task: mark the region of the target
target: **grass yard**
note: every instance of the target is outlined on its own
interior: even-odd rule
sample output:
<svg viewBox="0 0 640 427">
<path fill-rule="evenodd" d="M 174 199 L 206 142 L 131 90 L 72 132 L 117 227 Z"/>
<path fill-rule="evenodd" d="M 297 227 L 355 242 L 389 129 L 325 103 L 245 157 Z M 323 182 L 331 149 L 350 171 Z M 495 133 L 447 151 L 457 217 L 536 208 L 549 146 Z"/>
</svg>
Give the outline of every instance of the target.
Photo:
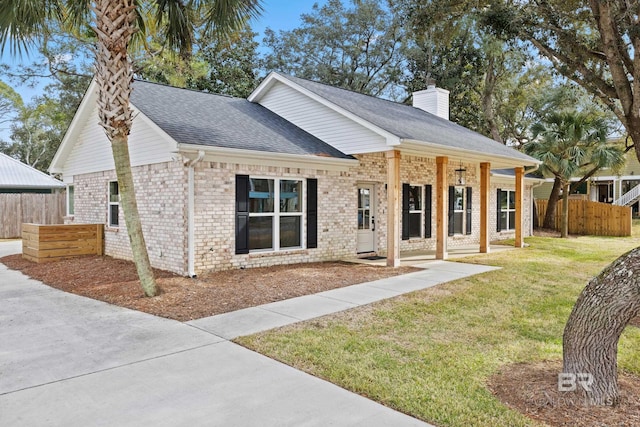
<svg viewBox="0 0 640 427">
<path fill-rule="evenodd" d="M 530 246 L 524 249 L 471 257 L 460 261 L 499 266 L 503 269 L 330 316 L 237 340 L 240 344 L 420 419 L 441 426 L 528 426 L 541 424 L 502 404 L 486 386 L 491 376 L 515 363 L 531 363 L 562 360 L 562 330 L 577 297 L 590 278 L 625 251 L 640 245 L 640 224 L 634 223 L 635 236 L 626 238 L 581 237 L 568 239 L 532 237 L 526 240 Z M 619 368 L 625 372 L 640 376 L 640 329 L 630 326 L 624 331 L 619 350 Z"/>
</svg>

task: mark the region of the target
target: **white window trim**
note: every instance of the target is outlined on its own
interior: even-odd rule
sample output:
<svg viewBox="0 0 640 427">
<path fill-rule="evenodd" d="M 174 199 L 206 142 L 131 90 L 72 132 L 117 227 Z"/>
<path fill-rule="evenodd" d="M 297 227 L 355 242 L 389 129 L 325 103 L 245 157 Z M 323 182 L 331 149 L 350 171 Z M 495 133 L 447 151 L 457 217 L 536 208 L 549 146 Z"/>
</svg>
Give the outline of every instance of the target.
<svg viewBox="0 0 640 427">
<path fill-rule="evenodd" d="M 509 220 L 510 216 L 509 213 L 514 212 L 515 214 L 515 207 L 512 209 L 509 208 L 509 193 L 514 193 L 514 199 L 515 197 L 515 191 L 513 190 L 509 190 L 501 189 L 501 192 L 503 192 L 507 193 L 507 208 L 503 209 L 501 205 L 500 207 L 500 211 L 497 213 L 499 214 L 501 219 L 501 214 L 506 211 L 507 217 L 506 215 L 507 221 L 507 227 L 503 229 L 501 224 L 501 231 L 503 231 L 510 232 L 515 231 L 515 224 L 511 225 Z"/>
<path fill-rule="evenodd" d="M 118 187 L 118 202 L 111 202 L 111 183 L 115 182 L 115 183 L 119 182 L 116 180 L 108 181 L 107 186 L 108 200 L 107 223 L 108 228 L 119 228 L 120 224 L 119 218 L 120 210 L 120 197 L 119 184 Z M 113 224 L 111 214 L 112 210 L 111 206 L 118 206 L 118 219 L 117 217 L 118 224 L 116 225 Z"/>
<path fill-rule="evenodd" d="M 305 249 L 306 241 L 305 231 L 306 231 L 304 214 L 306 211 L 306 179 L 295 177 L 279 177 L 250 175 L 248 179 L 262 179 L 274 181 L 274 212 L 269 212 L 255 213 L 249 212 L 249 217 L 272 217 L 272 227 L 273 233 L 272 237 L 273 247 L 264 249 L 251 249 L 249 253 L 259 253 L 282 252 L 296 250 Z M 301 208 L 300 212 L 280 212 L 280 181 L 297 181 L 301 182 L 302 193 L 300 197 Z M 301 217 L 300 224 L 300 237 L 301 245 L 299 246 L 280 248 L 280 229 L 279 218 L 288 216 L 297 216 Z"/>
<path fill-rule="evenodd" d="M 75 208 L 75 188 L 74 184 L 69 184 L 68 186 L 67 184 L 66 199 L 66 215 L 70 217 L 74 216 Z M 70 209 L 71 203 L 72 200 L 73 202 L 74 208 L 72 213 Z M 72 191 L 73 193 L 73 198 L 71 195 Z"/>
<path fill-rule="evenodd" d="M 455 227 L 455 221 L 454 224 L 454 236 L 460 236 L 465 235 L 466 225 L 466 208 L 467 200 L 466 187 L 464 186 L 456 185 L 454 190 L 462 189 L 462 209 L 456 209 L 454 202 L 454 209 L 453 211 L 455 219 L 456 213 L 461 213 L 461 226 L 460 228 L 461 232 L 456 232 Z M 455 190 L 454 192 L 455 195 Z"/>
<path fill-rule="evenodd" d="M 409 183 L 409 187 L 420 187 L 420 194 L 421 210 L 409 210 L 409 215 L 414 214 L 420 214 L 420 236 L 413 236 L 409 235 L 409 239 L 420 239 L 424 238 L 425 234 L 424 226 L 425 218 L 424 220 L 425 210 L 425 185 L 416 185 Z M 410 230 L 410 226 L 409 229 Z"/>
</svg>

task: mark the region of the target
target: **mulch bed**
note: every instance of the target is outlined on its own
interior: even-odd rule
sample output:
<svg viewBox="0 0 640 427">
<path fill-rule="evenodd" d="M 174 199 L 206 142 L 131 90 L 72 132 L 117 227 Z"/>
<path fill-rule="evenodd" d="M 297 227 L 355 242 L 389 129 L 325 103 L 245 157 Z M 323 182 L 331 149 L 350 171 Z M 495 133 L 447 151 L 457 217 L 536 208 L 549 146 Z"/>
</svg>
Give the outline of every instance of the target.
<svg viewBox="0 0 640 427">
<path fill-rule="evenodd" d="M 579 391 L 574 392 L 558 391 L 558 375 L 562 367 L 561 362 L 554 361 L 531 364 L 517 364 L 506 366 L 496 375 L 490 379 L 489 388 L 505 404 L 529 417 L 552 426 L 596 427 L 623 427 L 640 426 L 640 377 L 623 374 L 619 375 L 619 383 L 622 399 L 621 404 L 615 407 L 605 406 L 589 406 Z"/>
<path fill-rule="evenodd" d="M 216 272 L 201 275 L 194 279 L 155 269 L 155 275 L 160 294 L 153 298 L 144 297 L 133 262 L 108 257 L 90 256 L 39 264 L 24 259 L 18 254 L 0 258 L 0 262 L 50 286 L 69 292 L 159 316 L 182 321 L 186 321 L 291 298 L 407 273 L 420 270 L 413 267 L 393 268 L 343 262 L 328 262 L 301 264 Z"/>
</svg>

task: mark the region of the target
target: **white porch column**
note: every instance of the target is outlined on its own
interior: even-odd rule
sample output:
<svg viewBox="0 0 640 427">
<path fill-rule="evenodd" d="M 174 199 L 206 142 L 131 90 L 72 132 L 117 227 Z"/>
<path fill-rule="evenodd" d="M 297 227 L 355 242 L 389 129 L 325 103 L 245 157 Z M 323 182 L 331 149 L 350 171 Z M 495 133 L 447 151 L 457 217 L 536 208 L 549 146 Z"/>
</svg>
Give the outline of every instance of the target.
<svg viewBox="0 0 640 427">
<path fill-rule="evenodd" d="M 447 173 L 448 157 L 436 157 L 437 172 L 436 187 L 436 259 L 444 260 L 448 258 L 447 248 L 448 230 L 448 186 Z"/>
</svg>

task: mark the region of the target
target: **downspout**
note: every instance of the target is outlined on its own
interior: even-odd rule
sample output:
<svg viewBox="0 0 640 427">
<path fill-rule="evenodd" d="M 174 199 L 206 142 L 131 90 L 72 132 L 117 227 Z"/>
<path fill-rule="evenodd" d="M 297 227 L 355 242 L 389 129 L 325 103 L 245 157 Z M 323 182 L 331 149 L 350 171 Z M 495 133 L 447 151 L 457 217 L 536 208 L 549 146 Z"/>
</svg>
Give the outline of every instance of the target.
<svg viewBox="0 0 640 427">
<path fill-rule="evenodd" d="M 195 165 L 203 159 L 205 154 L 203 150 L 199 150 L 196 158 L 188 160 L 185 164 L 188 169 L 188 204 L 187 208 L 188 224 L 188 244 L 188 276 L 192 278 L 196 278 L 195 269 L 195 191 L 195 172 L 194 174 Z"/>
</svg>

